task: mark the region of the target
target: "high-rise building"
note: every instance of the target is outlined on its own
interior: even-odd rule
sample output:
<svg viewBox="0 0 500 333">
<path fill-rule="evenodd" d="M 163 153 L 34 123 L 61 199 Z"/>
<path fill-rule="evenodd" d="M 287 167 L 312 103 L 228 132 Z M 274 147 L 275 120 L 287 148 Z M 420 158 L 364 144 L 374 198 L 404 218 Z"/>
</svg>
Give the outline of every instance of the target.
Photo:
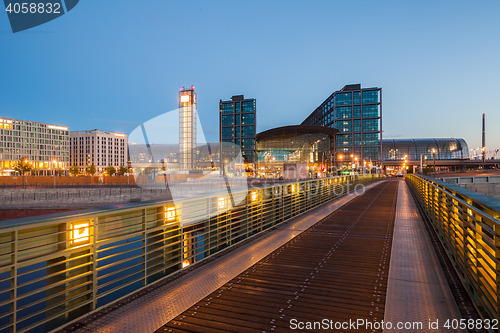
<svg viewBox="0 0 500 333">
<path fill-rule="evenodd" d="M 225 143 L 231 143 L 241 147 L 242 156 L 245 163 L 255 163 L 256 113 L 256 99 L 245 99 L 243 95 L 232 96 L 230 101 L 224 101 L 220 100 L 219 106 L 220 116 L 220 140 L 223 148 Z"/>
<path fill-rule="evenodd" d="M 304 120 L 303 125 L 310 125 L 325 126 L 335 128 L 340 131 L 336 135 L 336 148 L 335 159 L 336 165 L 342 165 L 350 162 L 354 164 L 361 165 L 365 162 L 371 162 L 375 164 L 381 163 L 382 159 L 382 92 L 381 88 L 361 88 L 360 84 L 345 85 L 340 91 L 334 92 L 315 110 Z"/>
<path fill-rule="evenodd" d="M 196 98 L 196 94 L 194 91 L 194 86 L 191 86 L 191 89 L 185 89 L 182 87 L 179 93 L 179 170 L 191 170 L 195 169 L 196 165 L 197 130 L 197 111 L 196 107 L 197 103 Z"/>
<path fill-rule="evenodd" d="M 127 168 L 128 162 L 127 134 L 111 132 L 94 129 L 86 131 L 74 131 L 70 132 L 70 146 L 71 166 L 78 166 L 81 172 L 85 172 L 85 168 L 94 164 L 98 172 L 103 171 L 106 167 L 111 166 L 118 168 L 123 166 Z"/>
<path fill-rule="evenodd" d="M 55 170 L 64 171 L 68 169 L 70 156 L 69 149 L 69 128 L 65 126 L 6 118 L 0 119 L 0 174 L 13 169 L 21 159 L 25 159 L 32 167 L 32 174 L 38 174 L 45 175 L 49 174 Z"/>
</svg>

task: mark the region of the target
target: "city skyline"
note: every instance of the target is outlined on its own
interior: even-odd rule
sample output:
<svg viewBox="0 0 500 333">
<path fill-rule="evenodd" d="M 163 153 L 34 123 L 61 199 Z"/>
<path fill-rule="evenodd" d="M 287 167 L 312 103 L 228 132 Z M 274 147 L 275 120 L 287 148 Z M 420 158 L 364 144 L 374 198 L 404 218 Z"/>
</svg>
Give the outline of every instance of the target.
<svg viewBox="0 0 500 333">
<path fill-rule="evenodd" d="M 494 98 L 500 75 L 499 65 L 496 59 L 500 46 L 492 42 L 500 26 L 497 19 L 500 5 L 492 0 L 473 7 L 463 2 L 432 4 L 432 11 L 425 4 L 373 3 L 362 1 L 352 4 L 317 1 L 313 5 L 287 1 L 287 7 L 261 2 L 246 4 L 219 2 L 208 5 L 194 0 L 188 9 L 189 15 L 181 17 L 177 13 L 187 10 L 184 5 L 155 2 L 137 9 L 132 1 L 121 1 L 120 5 L 83 3 L 62 18 L 25 32 L 14 34 L 10 33 L 5 12 L 0 13 L 0 40 L 8 51 L 1 54 L 3 77 L 7 78 L 0 92 L 0 116 L 66 125 L 73 131 L 95 129 L 130 133 L 138 124 L 176 107 L 178 87 L 193 83 L 199 95 L 198 111 L 208 141 L 218 141 L 218 100 L 229 96 L 243 94 L 257 98 L 258 132 L 274 127 L 299 123 L 333 92 L 347 84 L 361 83 L 363 87 L 379 87 L 383 89 L 384 138 L 452 137 L 465 139 L 473 150 L 481 145 L 481 115 L 486 112 L 486 150 L 500 149 L 500 133 L 493 131 L 500 120 Z M 230 69 L 239 65 L 241 75 L 234 77 Z M 133 18 L 125 14 L 132 9 L 137 10 Z M 174 52 L 180 46 L 185 52 Z M 114 21 L 107 20 L 112 13 Z"/>
</svg>

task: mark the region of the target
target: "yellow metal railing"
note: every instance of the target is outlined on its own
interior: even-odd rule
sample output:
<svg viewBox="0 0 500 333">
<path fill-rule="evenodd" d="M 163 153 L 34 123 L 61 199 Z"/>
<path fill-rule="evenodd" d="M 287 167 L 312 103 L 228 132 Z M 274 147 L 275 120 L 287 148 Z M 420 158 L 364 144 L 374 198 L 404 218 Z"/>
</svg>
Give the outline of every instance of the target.
<svg viewBox="0 0 500 333">
<path fill-rule="evenodd" d="M 50 215 L 0 222 L 0 331 L 23 332 L 34 330 L 48 331 L 55 329 L 125 297 L 155 282 L 196 263 L 220 251 L 354 189 L 354 185 L 372 182 L 379 179 L 378 175 L 357 175 L 293 182 L 251 189 L 234 195 L 243 195 L 244 201 L 232 208 L 228 195 L 214 195 L 172 202 L 168 201 L 121 206 L 110 209 L 97 209 L 61 215 Z"/>
<path fill-rule="evenodd" d="M 500 201 L 444 182 L 417 175 L 407 175 L 406 180 L 431 223 L 465 287 L 482 316 L 489 319 L 500 318 Z"/>
</svg>

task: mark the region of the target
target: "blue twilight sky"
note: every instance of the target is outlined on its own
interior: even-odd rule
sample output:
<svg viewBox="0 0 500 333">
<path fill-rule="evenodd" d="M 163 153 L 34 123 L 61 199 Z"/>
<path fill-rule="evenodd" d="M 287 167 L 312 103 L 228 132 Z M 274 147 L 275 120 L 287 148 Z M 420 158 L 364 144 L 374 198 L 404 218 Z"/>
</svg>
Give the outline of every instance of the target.
<svg viewBox="0 0 500 333">
<path fill-rule="evenodd" d="M 6 13 L 0 12 L 0 116 L 68 125 L 73 130 L 98 129 L 130 132 L 140 123 L 176 108 L 179 86 L 195 85 L 198 95 L 198 110 L 208 141 L 218 141 L 218 101 L 239 93 L 257 99 L 258 131 L 281 125 L 298 124 L 332 92 L 350 83 L 361 83 L 363 87 L 383 87 L 383 137 L 396 138 L 419 137 L 464 137 L 471 148 L 480 146 L 481 135 L 481 113 L 487 113 L 487 150 L 500 149 L 500 113 L 498 99 L 500 92 L 500 1 L 326 1 L 254 1 L 82 0 L 72 11 L 53 21 L 33 29 L 15 34 L 11 32 Z"/>
</svg>

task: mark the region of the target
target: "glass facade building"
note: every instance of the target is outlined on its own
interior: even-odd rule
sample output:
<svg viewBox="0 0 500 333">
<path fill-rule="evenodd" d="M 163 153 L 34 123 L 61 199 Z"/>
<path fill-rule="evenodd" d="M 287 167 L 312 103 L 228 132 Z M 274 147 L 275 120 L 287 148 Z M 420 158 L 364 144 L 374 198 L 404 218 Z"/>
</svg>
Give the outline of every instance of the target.
<svg viewBox="0 0 500 333">
<path fill-rule="evenodd" d="M 468 145 L 464 139 L 446 138 L 430 138 L 428 139 L 389 139 L 383 140 L 383 159 L 388 161 L 403 160 L 406 155 L 408 159 L 414 161 L 419 161 L 422 154 L 428 159 L 433 159 L 433 151 L 435 151 L 435 159 L 439 160 L 458 159 L 469 159 L 469 154 Z"/>
<path fill-rule="evenodd" d="M 337 165 L 352 162 L 356 160 L 376 163 L 380 163 L 382 159 L 382 143 L 381 139 L 382 127 L 382 95 L 381 88 L 361 88 L 361 84 L 345 85 L 340 91 L 335 91 L 315 110 L 302 122 L 302 125 L 324 126 L 337 129 L 340 132 L 336 135 L 335 160 Z"/>
<path fill-rule="evenodd" d="M 309 126 L 299 125 L 297 126 L 288 126 L 271 129 L 257 134 L 257 140 L 256 144 L 257 152 L 257 167 L 256 171 L 257 175 L 267 177 L 282 177 L 288 166 L 296 169 L 303 167 L 306 171 L 305 177 L 310 177 L 315 174 L 324 173 L 328 172 L 332 167 L 335 135 L 339 130 L 318 126 Z"/>
<path fill-rule="evenodd" d="M 230 101 L 224 101 L 220 100 L 219 106 L 220 122 L 220 142 L 223 143 L 233 144 L 241 147 L 242 156 L 245 163 L 255 163 L 255 157 L 256 122 L 256 99 L 245 99 L 243 95 L 232 96 Z M 223 157 L 224 153 L 222 150 L 221 154 Z"/>
<path fill-rule="evenodd" d="M 64 171 L 69 168 L 70 154 L 69 127 L 63 126 L 22 120 L 3 118 L 0 121 L 0 175 L 8 170 L 12 170 L 21 159 L 26 159 L 28 163 L 32 166 L 32 174 L 41 174 L 45 175 L 50 174 L 53 170 Z"/>
</svg>

